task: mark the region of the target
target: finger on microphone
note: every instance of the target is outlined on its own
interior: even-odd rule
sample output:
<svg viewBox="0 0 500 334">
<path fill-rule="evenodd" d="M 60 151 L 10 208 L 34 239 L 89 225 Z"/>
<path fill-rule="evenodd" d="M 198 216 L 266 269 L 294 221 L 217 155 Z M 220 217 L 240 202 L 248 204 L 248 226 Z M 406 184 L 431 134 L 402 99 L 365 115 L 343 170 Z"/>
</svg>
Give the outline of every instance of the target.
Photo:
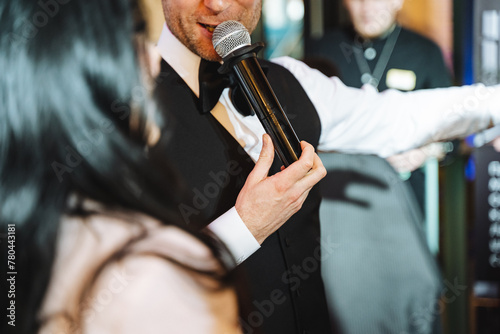
<svg viewBox="0 0 500 334">
<path fill-rule="evenodd" d="M 308 143 L 304 141 L 301 141 L 302 150 L 302 154 L 298 162 L 302 161 L 302 170 L 305 174 L 301 181 L 308 186 L 313 186 L 323 178 L 325 177 L 327 172 L 320 158 L 316 153 L 313 146 Z"/>
<path fill-rule="evenodd" d="M 264 134 L 262 138 L 263 140 L 263 146 L 257 162 L 253 170 L 247 178 L 251 180 L 256 180 L 258 181 L 264 179 L 268 176 L 269 170 L 273 162 L 274 158 L 274 147 L 271 139 L 268 134 Z"/>
<path fill-rule="evenodd" d="M 314 164 L 314 159 L 315 151 L 313 146 L 305 141 L 301 141 L 300 144 L 301 144 L 302 152 L 301 156 L 299 157 L 299 161 L 301 161 L 301 164 L 299 164 L 304 171 L 305 172 L 307 172 L 313 168 Z"/>
<path fill-rule="evenodd" d="M 282 172 L 287 174 L 287 177 L 281 180 L 283 187 L 290 187 L 304 178 L 314 171 L 315 165 L 315 157 L 316 156 L 314 149 L 311 145 L 304 141 L 301 143 L 302 149 L 302 153 L 298 160 L 293 163 Z M 306 187 L 311 187 L 307 185 L 315 180 L 313 178 L 308 178 L 308 182 L 302 184 L 306 185 Z M 313 183 L 311 186 L 315 184 Z"/>
</svg>

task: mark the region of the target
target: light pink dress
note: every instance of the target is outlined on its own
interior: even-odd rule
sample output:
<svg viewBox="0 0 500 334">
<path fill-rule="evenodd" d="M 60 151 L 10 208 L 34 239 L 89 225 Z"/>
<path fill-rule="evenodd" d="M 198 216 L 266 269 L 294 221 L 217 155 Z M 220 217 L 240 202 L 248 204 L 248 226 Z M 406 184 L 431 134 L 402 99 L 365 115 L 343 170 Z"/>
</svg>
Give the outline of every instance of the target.
<svg viewBox="0 0 500 334">
<path fill-rule="evenodd" d="M 218 281 L 179 266 L 168 258 L 194 269 L 221 271 L 220 266 L 206 246 L 187 233 L 176 227 L 163 226 L 153 219 L 140 214 L 103 212 L 86 218 L 66 218 L 62 220 L 52 277 L 39 316 L 46 320 L 41 329 L 40 334 L 85 333 L 177 333 L 181 334 L 196 333 L 232 334 L 241 332 L 238 322 L 238 312 L 235 291 L 231 288 L 220 288 Z"/>
</svg>

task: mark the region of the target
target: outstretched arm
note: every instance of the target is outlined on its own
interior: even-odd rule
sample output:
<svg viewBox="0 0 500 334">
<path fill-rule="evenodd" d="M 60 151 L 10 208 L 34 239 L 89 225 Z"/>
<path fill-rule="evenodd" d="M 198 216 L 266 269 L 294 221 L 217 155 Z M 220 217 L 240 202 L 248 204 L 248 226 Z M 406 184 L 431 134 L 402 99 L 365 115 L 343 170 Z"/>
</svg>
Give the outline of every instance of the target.
<svg viewBox="0 0 500 334">
<path fill-rule="evenodd" d="M 349 153 L 376 154 L 383 158 L 434 142 L 464 137 L 493 125 L 500 124 L 500 85 L 489 87 L 479 84 L 470 86 L 428 89 L 410 92 L 401 92 L 390 89 L 380 93 L 367 84 L 360 89 L 345 86 L 337 77 L 329 78 L 301 62 L 288 57 L 280 57 L 272 60 L 287 68 L 299 81 L 313 103 L 320 117 L 322 128 L 319 150 Z"/>
</svg>

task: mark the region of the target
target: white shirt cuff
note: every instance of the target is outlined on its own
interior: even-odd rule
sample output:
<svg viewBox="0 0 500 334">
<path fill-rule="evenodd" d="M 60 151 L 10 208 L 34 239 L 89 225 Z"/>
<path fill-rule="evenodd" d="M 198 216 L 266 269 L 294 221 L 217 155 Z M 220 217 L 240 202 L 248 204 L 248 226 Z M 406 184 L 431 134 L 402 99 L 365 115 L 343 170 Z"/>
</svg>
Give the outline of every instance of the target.
<svg viewBox="0 0 500 334">
<path fill-rule="evenodd" d="M 233 207 L 207 226 L 227 247 L 235 259 L 238 266 L 241 263 L 261 247 L 260 245 L 246 226 L 242 220 L 234 207 Z"/>
</svg>

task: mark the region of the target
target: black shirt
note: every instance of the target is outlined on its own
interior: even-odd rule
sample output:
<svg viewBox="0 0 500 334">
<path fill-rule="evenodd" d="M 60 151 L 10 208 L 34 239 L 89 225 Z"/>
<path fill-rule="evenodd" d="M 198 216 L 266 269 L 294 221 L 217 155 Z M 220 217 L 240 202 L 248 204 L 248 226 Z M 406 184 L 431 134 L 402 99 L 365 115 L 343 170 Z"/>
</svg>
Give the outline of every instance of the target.
<svg viewBox="0 0 500 334">
<path fill-rule="evenodd" d="M 441 50 L 434 42 L 405 28 L 401 28 L 394 48 L 390 54 L 387 65 L 380 80 L 378 88 L 380 92 L 387 89 L 387 72 L 392 69 L 411 71 L 416 75 L 415 89 L 446 87 L 451 84 L 449 72 L 444 62 Z M 356 48 L 361 48 L 364 52 L 369 46 L 376 50 L 376 57 L 372 60 L 367 60 L 369 68 L 373 72 L 377 63 L 380 59 L 384 46 L 391 35 L 397 32 L 398 27 L 385 37 L 368 41 L 362 41 L 351 26 L 328 31 L 322 38 L 311 41 L 308 55 L 320 56 L 330 60 L 338 67 L 340 79 L 348 86 L 355 87 L 362 87 L 361 77 L 362 73 L 359 67 L 354 53 Z"/>
</svg>

